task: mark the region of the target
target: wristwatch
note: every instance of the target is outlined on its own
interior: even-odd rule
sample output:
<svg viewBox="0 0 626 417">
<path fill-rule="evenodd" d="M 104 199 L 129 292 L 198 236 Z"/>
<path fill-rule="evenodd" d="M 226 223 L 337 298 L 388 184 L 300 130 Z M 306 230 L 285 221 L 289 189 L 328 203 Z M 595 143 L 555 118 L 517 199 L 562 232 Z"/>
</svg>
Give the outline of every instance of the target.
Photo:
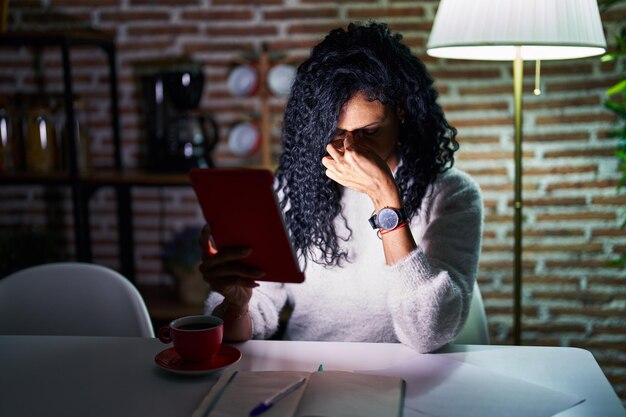
<svg viewBox="0 0 626 417">
<path fill-rule="evenodd" d="M 385 231 L 393 230 L 398 227 L 402 223 L 407 221 L 407 216 L 405 210 L 401 208 L 384 207 L 377 213 L 373 213 L 369 220 L 368 220 L 373 229 L 379 229 Z"/>
</svg>

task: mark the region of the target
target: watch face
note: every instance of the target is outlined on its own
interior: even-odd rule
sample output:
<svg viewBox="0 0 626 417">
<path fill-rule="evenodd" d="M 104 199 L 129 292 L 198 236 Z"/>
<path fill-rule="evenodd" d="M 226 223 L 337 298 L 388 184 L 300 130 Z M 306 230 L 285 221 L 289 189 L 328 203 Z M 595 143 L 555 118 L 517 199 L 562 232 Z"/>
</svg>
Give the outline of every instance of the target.
<svg viewBox="0 0 626 417">
<path fill-rule="evenodd" d="M 385 230 L 389 230 L 393 229 L 398 226 L 399 221 L 399 217 L 395 210 L 388 208 L 382 208 L 378 214 L 377 219 L 379 224 L 381 228 Z"/>
</svg>

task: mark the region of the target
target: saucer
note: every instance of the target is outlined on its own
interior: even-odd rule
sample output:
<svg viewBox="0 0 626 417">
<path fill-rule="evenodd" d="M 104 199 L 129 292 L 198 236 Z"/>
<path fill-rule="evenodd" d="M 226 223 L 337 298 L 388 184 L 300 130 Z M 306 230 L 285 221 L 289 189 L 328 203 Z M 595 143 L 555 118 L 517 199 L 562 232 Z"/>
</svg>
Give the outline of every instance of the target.
<svg viewBox="0 0 626 417">
<path fill-rule="evenodd" d="M 217 354 L 211 361 L 201 362 L 191 362 L 182 360 L 173 347 L 163 350 L 155 356 L 155 363 L 162 368 L 170 372 L 187 375 L 200 375 L 209 374 L 221 370 L 238 362 L 241 358 L 241 352 L 236 348 L 232 346 L 223 344 Z"/>
</svg>

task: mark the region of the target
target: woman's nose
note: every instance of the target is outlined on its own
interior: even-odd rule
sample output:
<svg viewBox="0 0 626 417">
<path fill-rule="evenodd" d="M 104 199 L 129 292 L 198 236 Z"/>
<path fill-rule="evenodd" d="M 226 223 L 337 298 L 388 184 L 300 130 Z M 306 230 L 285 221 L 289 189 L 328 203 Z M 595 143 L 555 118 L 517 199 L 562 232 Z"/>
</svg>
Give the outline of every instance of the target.
<svg viewBox="0 0 626 417">
<path fill-rule="evenodd" d="M 346 138 L 349 138 L 350 141 L 354 142 L 361 141 L 359 140 L 363 139 L 363 134 L 361 130 L 357 130 L 350 132 L 346 132 Z"/>
</svg>

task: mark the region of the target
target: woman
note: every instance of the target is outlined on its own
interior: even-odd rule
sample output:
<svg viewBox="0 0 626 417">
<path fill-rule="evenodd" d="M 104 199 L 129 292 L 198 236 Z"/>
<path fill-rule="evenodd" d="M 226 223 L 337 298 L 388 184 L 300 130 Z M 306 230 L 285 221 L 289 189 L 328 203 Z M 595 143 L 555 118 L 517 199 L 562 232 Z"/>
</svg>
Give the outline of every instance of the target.
<svg viewBox="0 0 626 417">
<path fill-rule="evenodd" d="M 461 329 L 468 311 L 477 270 L 482 228 L 482 205 L 479 187 L 466 175 L 451 168 L 457 148 L 456 130 L 448 124 L 437 101 L 432 79 L 421 62 L 384 24 L 370 23 L 331 31 L 322 42 L 313 48 L 310 58 L 299 67 L 286 108 L 283 131 L 284 149 L 276 175 L 278 193 L 291 238 L 305 268 L 306 281 L 302 284 L 255 283 L 264 273 L 245 264 L 247 248 L 222 248 L 199 266 L 212 290 L 206 304 L 207 312 L 225 318 L 225 337 L 234 341 L 270 337 L 277 331 L 279 314 L 286 304 L 294 308 L 283 335 L 287 339 L 380 342 L 402 342 L 421 352 L 430 352 L 451 341 Z M 203 232 L 200 244 L 206 244 L 210 233 L 208 226 Z"/>
</svg>

